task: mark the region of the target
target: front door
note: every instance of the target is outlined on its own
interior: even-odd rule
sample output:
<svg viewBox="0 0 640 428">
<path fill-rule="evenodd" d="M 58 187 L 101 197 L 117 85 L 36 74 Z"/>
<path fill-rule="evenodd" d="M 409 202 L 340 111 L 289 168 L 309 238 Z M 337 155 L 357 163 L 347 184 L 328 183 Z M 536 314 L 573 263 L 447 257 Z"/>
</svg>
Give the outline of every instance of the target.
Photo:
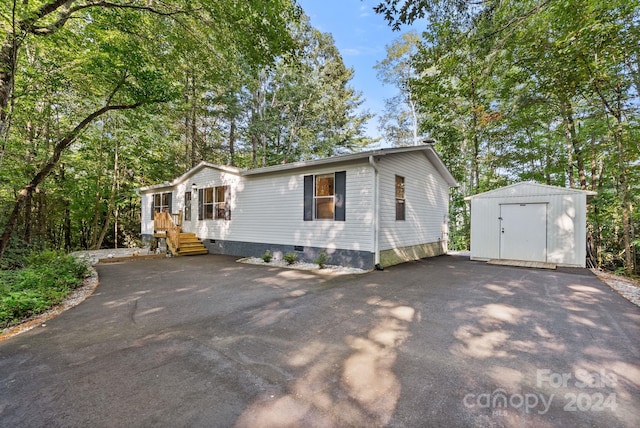
<svg viewBox="0 0 640 428">
<path fill-rule="evenodd" d="M 500 231 L 500 259 L 546 262 L 547 252 L 547 204 L 541 203 L 531 203 L 529 204 L 501 204 L 500 209 L 501 226 Z"/>
</svg>

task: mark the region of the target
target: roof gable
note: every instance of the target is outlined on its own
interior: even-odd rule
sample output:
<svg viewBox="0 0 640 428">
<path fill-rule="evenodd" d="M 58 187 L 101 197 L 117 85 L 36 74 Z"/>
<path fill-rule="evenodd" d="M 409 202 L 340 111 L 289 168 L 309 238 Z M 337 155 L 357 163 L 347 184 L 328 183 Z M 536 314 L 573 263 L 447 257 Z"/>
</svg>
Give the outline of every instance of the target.
<svg viewBox="0 0 640 428">
<path fill-rule="evenodd" d="M 142 187 L 138 190 L 142 192 L 150 190 L 172 187 L 186 180 L 195 174 L 203 169 L 207 168 L 214 169 L 237 175 L 241 175 L 241 170 L 237 168 L 229 166 L 225 166 L 206 162 L 202 161 L 197 165 L 178 177 L 171 181 L 153 185 Z"/>
<path fill-rule="evenodd" d="M 137 190 L 141 192 L 152 190 L 172 187 L 188 179 L 188 178 L 204 168 L 211 168 L 242 176 L 247 176 L 277 173 L 293 170 L 315 168 L 321 166 L 333 165 L 342 163 L 351 162 L 401 153 L 421 153 L 425 155 L 429 162 L 431 162 L 450 187 L 455 187 L 458 185 L 455 179 L 446 167 L 430 143 L 416 146 L 381 149 L 319 159 L 252 169 L 247 169 L 241 170 L 234 167 L 224 166 L 205 162 L 201 162 L 190 170 L 170 182 L 143 187 Z"/>
<path fill-rule="evenodd" d="M 257 175 L 275 173 L 289 170 L 314 168 L 314 167 L 330 165 L 361 160 L 365 160 L 370 157 L 379 157 L 393 155 L 400 153 L 422 152 L 442 176 L 450 187 L 455 187 L 458 185 L 455 179 L 446 167 L 431 144 L 429 143 L 415 146 L 391 148 L 366 151 L 350 154 L 319 159 L 272 166 L 246 170 L 243 170 L 241 174 L 245 176 Z"/>
</svg>

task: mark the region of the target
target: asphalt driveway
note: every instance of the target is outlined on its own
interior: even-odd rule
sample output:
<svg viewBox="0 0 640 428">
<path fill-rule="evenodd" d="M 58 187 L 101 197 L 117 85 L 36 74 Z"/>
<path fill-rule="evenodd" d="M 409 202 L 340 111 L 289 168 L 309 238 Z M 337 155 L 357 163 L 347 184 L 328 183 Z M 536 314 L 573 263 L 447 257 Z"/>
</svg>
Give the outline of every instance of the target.
<svg viewBox="0 0 640 428">
<path fill-rule="evenodd" d="M 588 271 L 579 269 L 551 271 L 491 266 L 462 257 L 442 256 L 367 274 L 332 277 L 306 272 L 240 264 L 225 256 L 198 257 L 140 261 L 98 266 L 101 284 L 87 301 L 37 328 L 0 344 L 0 425 L 15 427 L 94 426 L 239 426 L 399 426 L 640 427 L 640 309 L 617 295 Z"/>
</svg>

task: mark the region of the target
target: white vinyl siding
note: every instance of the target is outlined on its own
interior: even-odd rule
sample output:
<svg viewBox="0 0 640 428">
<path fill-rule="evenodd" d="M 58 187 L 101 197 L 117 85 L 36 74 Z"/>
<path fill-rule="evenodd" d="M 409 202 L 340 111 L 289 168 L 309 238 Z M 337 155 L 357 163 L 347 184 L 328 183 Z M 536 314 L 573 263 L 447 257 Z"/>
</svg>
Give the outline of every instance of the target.
<svg viewBox="0 0 640 428">
<path fill-rule="evenodd" d="M 380 177 L 380 250 L 384 250 L 428 243 L 438 242 L 447 239 L 448 197 L 449 186 L 437 170 L 422 153 L 405 153 L 381 158 L 378 162 Z M 405 215 L 405 221 L 396 221 L 396 176 L 404 177 Z"/>
<path fill-rule="evenodd" d="M 349 165 L 330 166 L 271 174 L 243 176 L 211 168 L 203 168 L 174 187 L 173 212 L 184 210 L 184 191 L 192 192 L 192 221 L 184 223 L 183 227 L 186 232 L 194 232 L 200 239 L 215 239 L 246 242 L 342 249 L 364 251 L 373 251 L 373 171 L 366 161 Z M 328 174 L 346 170 L 346 218 L 344 222 L 328 221 L 304 222 L 303 217 L 303 181 L 305 175 Z M 223 221 L 212 219 L 197 221 L 198 193 L 196 189 L 218 186 L 230 186 L 230 198 L 231 220 Z M 142 234 L 153 234 L 153 219 L 148 218 L 151 207 L 151 194 L 142 193 Z"/>
<path fill-rule="evenodd" d="M 244 183 L 249 184 L 237 191 L 237 206 L 233 212 L 231 223 L 243 225 L 234 229 L 226 239 L 247 242 L 262 242 L 276 244 L 368 251 L 373 251 L 373 217 L 372 170 L 365 162 L 358 165 L 335 166 L 244 177 Z M 346 170 L 346 217 L 344 222 L 332 221 L 304 221 L 304 175 L 315 175 L 328 174 Z"/>
<path fill-rule="evenodd" d="M 141 235 L 152 235 L 154 231 L 153 228 L 153 219 L 151 216 L 151 212 L 153 201 L 153 195 L 152 191 L 147 193 L 141 193 Z"/>
<path fill-rule="evenodd" d="M 157 188 L 153 190 L 149 190 L 141 194 L 141 233 L 144 235 L 152 235 L 154 231 L 153 217 L 151 213 L 152 207 L 155 207 L 154 201 L 155 195 L 158 194 L 171 193 L 174 188 L 168 187 L 163 188 Z M 176 200 L 176 196 L 174 191 L 172 198 L 172 212 L 178 212 L 181 202 Z"/>
<path fill-rule="evenodd" d="M 200 239 L 228 239 L 222 237 L 227 235 L 233 220 L 225 221 L 215 218 L 216 187 L 227 186 L 231 189 L 228 203 L 231 214 L 231 219 L 233 219 L 234 210 L 237 204 L 234 189 L 243 187 L 239 184 L 243 182 L 243 178 L 233 173 L 211 168 L 203 168 L 191 176 L 187 177 L 185 181 L 177 185 L 177 196 L 179 200 L 184 201 L 184 192 L 188 191 L 192 192 L 192 221 L 183 225 L 184 232 L 194 232 Z M 202 220 L 198 220 L 199 211 L 199 194 L 198 190 L 212 188 L 212 203 L 210 207 L 212 218 Z M 181 205 L 180 209 L 185 208 Z"/>
</svg>

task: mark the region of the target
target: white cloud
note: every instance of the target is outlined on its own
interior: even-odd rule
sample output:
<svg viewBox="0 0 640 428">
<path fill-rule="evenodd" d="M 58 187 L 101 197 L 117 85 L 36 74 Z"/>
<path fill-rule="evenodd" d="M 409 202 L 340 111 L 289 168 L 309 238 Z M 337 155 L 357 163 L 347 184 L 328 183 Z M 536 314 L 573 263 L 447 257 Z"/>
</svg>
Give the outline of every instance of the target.
<svg viewBox="0 0 640 428">
<path fill-rule="evenodd" d="M 343 55 L 354 56 L 358 56 L 362 53 L 361 52 L 359 49 L 355 48 L 344 48 L 346 49 L 342 49 L 341 52 Z"/>
</svg>

